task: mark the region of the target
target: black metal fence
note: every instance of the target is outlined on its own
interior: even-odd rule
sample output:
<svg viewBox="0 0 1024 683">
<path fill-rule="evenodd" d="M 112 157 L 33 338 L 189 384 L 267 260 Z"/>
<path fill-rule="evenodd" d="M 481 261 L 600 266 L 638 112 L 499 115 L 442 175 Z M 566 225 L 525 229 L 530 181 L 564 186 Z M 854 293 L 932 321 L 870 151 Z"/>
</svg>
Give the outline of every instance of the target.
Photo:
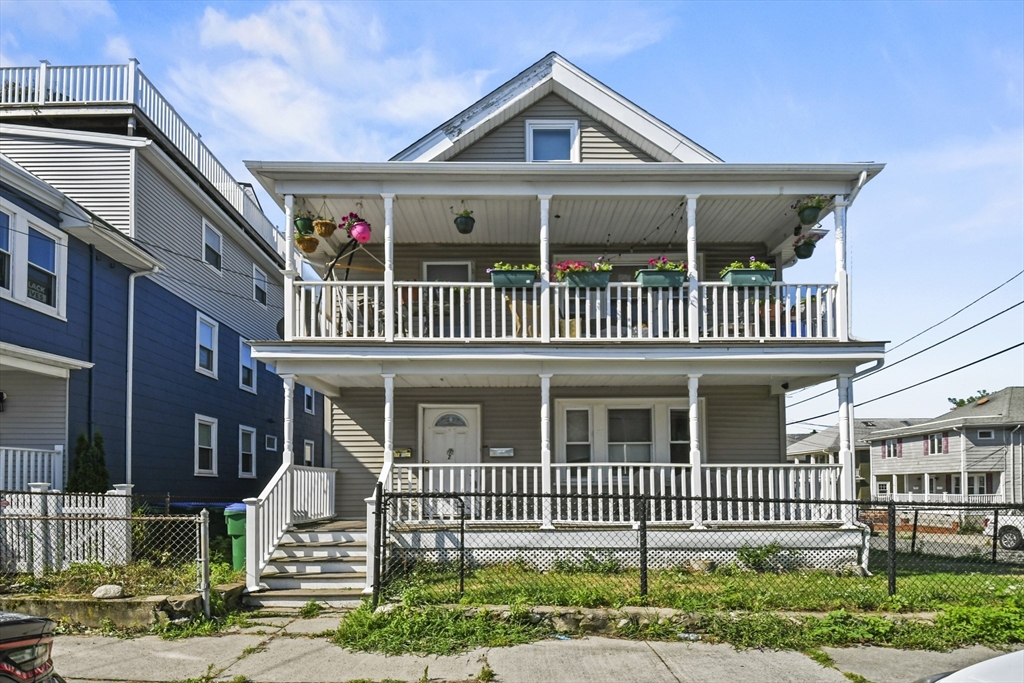
<svg viewBox="0 0 1024 683">
<path fill-rule="evenodd" d="M 542 604 L 591 607 L 646 604 L 687 609 L 930 609 L 950 604 L 991 605 L 1018 596 L 1024 605 L 1024 505 L 947 503 L 913 503 L 617 494 L 615 504 L 629 508 L 598 522 L 592 510 L 610 505 L 608 497 L 587 494 L 393 493 L 378 491 L 374 575 L 374 602 L 402 600 L 409 603 Z M 530 521 L 506 521 L 492 511 L 530 510 Z"/>
</svg>

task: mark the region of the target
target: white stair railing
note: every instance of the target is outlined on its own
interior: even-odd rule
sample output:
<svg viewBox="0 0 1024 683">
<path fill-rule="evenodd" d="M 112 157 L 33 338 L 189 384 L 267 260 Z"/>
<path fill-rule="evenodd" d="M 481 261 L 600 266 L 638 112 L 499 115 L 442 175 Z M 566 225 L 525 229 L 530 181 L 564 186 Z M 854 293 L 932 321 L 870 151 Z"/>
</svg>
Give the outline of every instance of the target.
<svg viewBox="0 0 1024 683">
<path fill-rule="evenodd" d="M 52 450 L 17 448 L 0 448 L 0 490 L 15 491 L 29 491 L 29 483 L 48 483 L 56 490 L 62 490 L 64 486 L 64 447 L 59 445 Z"/>
</svg>

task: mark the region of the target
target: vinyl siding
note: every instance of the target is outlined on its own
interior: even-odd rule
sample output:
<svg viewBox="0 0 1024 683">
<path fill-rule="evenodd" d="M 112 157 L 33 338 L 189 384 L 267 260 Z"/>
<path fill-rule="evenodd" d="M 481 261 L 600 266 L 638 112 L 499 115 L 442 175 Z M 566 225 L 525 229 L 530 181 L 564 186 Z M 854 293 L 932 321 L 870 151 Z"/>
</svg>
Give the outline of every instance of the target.
<svg viewBox="0 0 1024 683">
<path fill-rule="evenodd" d="M 68 141 L 40 139 L 5 135 L 3 139 L 3 153 L 30 172 L 45 181 L 126 234 L 130 234 L 131 151 L 127 148 Z"/>
<path fill-rule="evenodd" d="M 0 447 L 18 447 L 51 450 L 57 445 L 67 447 L 67 379 L 16 370 L 0 370 L 0 387 L 8 396 L 3 413 L 0 413 Z"/>
<path fill-rule="evenodd" d="M 220 322 L 228 324 L 248 339 L 277 339 L 276 325 L 283 316 L 283 286 L 272 269 L 264 265 L 259 266 L 268 276 L 267 306 L 263 306 L 253 300 L 252 259 L 232 237 L 232 231 L 205 216 L 222 235 L 222 269 L 219 273 L 203 261 L 203 213 L 166 179 L 145 158 L 139 157 L 136 166 L 137 180 L 136 239 L 168 267 L 151 279 Z"/>
<path fill-rule="evenodd" d="M 443 389 L 398 389 L 395 398 L 395 449 L 413 449 L 412 462 L 420 462 L 417 404 L 481 404 L 481 461 L 500 463 L 534 463 L 540 461 L 540 409 L 539 390 L 535 388 L 513 388 L 500 390 L 463 388 Z M 346 389 L 341 397 L 332 401 L 332 423 L 330 441 L 331 466 L 338 469 L 336 508 L 339 516 L 347 518 L 365 517 L 365 498 L 370 496 L 383 464 L 383 389 Z M 779 463 L 784 461 L 780 445 L 780 403 L 765 386 L 709 387 L 701 390 L 706 409 L 707 458 L 709 462 L 750 463 Z M 678 398 L 685 406 L 687 394 L 685 388 L 658 387 L 552 388 L 552 399 L 619 397 L 626 398 Z M 515 458 L 491 459 L 486 455 L 490 447 L 514 447 Z"/>
<path fill-rule="evenodd" d="M 556 95 L 549 94 L 451 159 L 455 161 L 522 162 L 526 161 L 525 124 L 526 119 L 579 119 L 581 143 L 581 159 L 582 163 L 595 162 L 652 162 L 654 159 L 602 124 L 597 122 Z"/>
</svg>

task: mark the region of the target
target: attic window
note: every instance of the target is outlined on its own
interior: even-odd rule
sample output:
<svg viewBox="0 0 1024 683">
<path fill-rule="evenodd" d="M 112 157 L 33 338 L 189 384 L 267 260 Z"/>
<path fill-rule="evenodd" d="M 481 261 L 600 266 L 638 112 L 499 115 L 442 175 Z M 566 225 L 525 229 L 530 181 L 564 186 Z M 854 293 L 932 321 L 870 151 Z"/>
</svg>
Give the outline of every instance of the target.
<svg viewBox="0 0 1024 683">
<path fill-rule="evenodd" d="M 580 158 L 579 124 L 578 120 L 556 119 L 549 120 L 526 120 L 526 162 L 579 162 Z"/>
</svg>

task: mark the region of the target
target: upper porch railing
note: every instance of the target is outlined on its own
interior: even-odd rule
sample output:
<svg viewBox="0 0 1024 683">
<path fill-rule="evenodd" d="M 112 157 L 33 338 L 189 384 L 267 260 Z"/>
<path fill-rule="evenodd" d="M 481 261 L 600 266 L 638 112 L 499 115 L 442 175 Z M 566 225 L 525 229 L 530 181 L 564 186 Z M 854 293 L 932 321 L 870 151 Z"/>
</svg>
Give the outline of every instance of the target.
<svg viewBox="0 0 1024 683">
<path fill-rule="evenodd" d="M 378 282 L 331 282 L 295 282 L 294 339 L 370 340 L 385 341 L 391 328 L 395 340 L 441 342 L 463 341 L 567 342 L 771 340 L 839 340 L 836 284 L 775 284 L 764 286 L 730 286 L 723 283 L 700 284 L 696 300 L 689 298 L 689 286 L 654 288 L 632 283 L 611 283 L 603 289 L 569 287 L 562 283 L 550 284 L 550 312 L 545 326 L 541 284 L 519 288 L 497 288 L 488 283 L 442 283 L 400 282 L 394 284 L 394 319 L 390 321 L 385 306 L 385 284 Z M 690 315 L 690 306 L 697 306 L 697 316 Z M 693 335 L 692 322 L 696 321 L 698 335 Z"/>
<path fill-rule="evenodd" d="M 133 60 L 126 65 L 55 66 L 43 62 L 37 67 L 0 67 L 0 107 L 52 106 L 61 107 L 106 104 L 132 104 L 161 132 L 243 217 L 278 254 L 284 255 L 287 245 L 283 236 L 264 214 L 254 199 L 250 197 L 189 126 L 138 67 L 137 61 Z"/>
</svg>

